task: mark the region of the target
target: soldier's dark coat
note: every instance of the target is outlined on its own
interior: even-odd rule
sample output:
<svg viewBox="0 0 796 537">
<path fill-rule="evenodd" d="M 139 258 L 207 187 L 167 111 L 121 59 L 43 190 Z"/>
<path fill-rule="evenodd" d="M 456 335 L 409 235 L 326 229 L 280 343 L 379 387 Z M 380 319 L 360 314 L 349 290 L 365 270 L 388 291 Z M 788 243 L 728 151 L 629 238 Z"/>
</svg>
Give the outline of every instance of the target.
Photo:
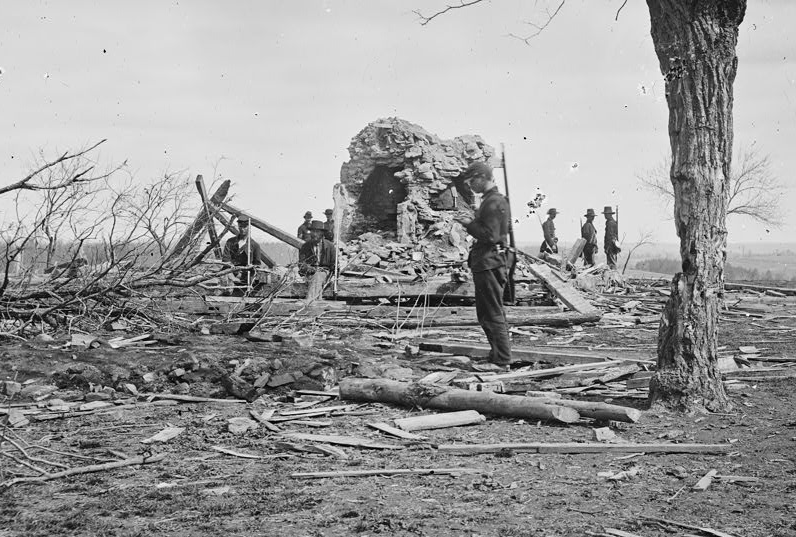
<svg viewBox="0 0 796 537">
<path fill-rule="evenodd" d="M 472 222 L 466 226 L 467 232 L 476 239 L 471 249 L 468 260 L 475 287 L 476 309 L 478 319 L 491 346 L 489 361 L 500 364 L 508 364 L 511 358 L 510 343 L 503 301 L 503 292 L 508 278 L 506 248 L 508 244 L 509 216 L 509 207 L 507 199 L 494 187 L 486 192 Z"/>
</svg>

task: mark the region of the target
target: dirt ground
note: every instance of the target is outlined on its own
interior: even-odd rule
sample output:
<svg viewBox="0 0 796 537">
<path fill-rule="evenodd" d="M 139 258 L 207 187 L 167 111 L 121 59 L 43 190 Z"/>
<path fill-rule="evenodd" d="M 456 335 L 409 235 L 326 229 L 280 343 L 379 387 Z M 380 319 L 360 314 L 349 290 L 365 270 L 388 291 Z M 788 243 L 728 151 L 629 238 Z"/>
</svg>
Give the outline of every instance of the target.
<svg viewBox="0 0 796 537">
<path fill-rule="evenodd" d="M 312 338 L 258 343 L 239 336 L 178 334 L 162 340 L 155 348 L 74 350 L 63 347 L 64 339 L 51 342 L 5 342 L 0 350 L 0 380 L 14 379 L 26 386 L 54 385 L 59 388 L 46 399 L 76 399 L 103 386 L 114 387 L 118 409 L 59 419 L 36 420 L 7 434 L 52 451 L 31 447 L 29 455 L 77 467 L 141 455 L 167 454 L 161 462 L 66 477 L 39 483 L 22 483 L 0 489 L 0 536 L 90 535 L 95 536 L 191 535 L 291 536 L 388 535 L 539 536 L 632 535 L 649 537 L 699 535 L 759 537 L 796 536 L 796 378 L 737 383 L 729 393 L 735 407 L 730 413 L 683 415 L 645 411 L 638 424 L 610 423 L 618 437 L 629 442 L 729 443 L 733 447 L 724 454 L 649 454 L 597 453 L 576 455 L 512 453 L 461 455 L 438 452 L 437 443 L 590 442 L 599 423 L 584 419 L 568 426 L 492 417 L 478 425 L 421 432 L 428 441 L 404 441 L 381 434 L 365 424 L 422 414 L 421 410 L 369 403 L 310 420 L 310 426 L 284 421 L 278 434 L 262 426 L 237 435 L 228 431 L 228 418 L 249 416 L 249 410 L 294 409 L 293 385 L 272 387 L 252 403 L 144 404 L 148 399 L 125 393 L 124 384 L 134 384 L 140 392 L 167 392 L 228 398 L 221 379 L 250 359 L 248 375 L 304 371 L 308 388 L 322 388 L 331 369 L 338 378 L 369 371 L 395 378 L 419 378 L 436 369 L 428 354 L 408 355 L 403 350 L 412 339 L 391 343 L 367 331 L 336 328 L 317 332 Z M 514 345 L 550 345 L 565 342 L 581 346 L 631 347 L 652 355 L 657 327 L 607 328 L 603 322 L 580 329 L 530 329 L 514 338 Z M 732 348 L 753 343 L 770 356 L 792 356 L 795 340 L 793 319 L 780 319 L 771 327 L 737 317 L 721 324 L 720 345 Z M 342 456 L 290 449 L 283 432 L 357 436 L 402 447 L 398 449 L 341 448 Z M 460 468 L 460 475 L 410 475 L 303 479 L 291 476 L 301 471 Z M 754 482 L 717 479 L 703 492 L 691 487 L 712 468 L 720 475 L 758 478 Z M 31 473 L 8 457 L 0 457 L 0 482 Z M 141 443 L 168 426 L 185 428 L 179 436 L 162 443 Z M 475 341 L 481 336 L 477 328 L 446 330 L 445 336 Z M 646 400 L 615 398 L 610 402 L 645 409 Z M 260 457 L 248 459 L 214 450 L 213 446 Z M 604 473 L 628 471 L 624 479 L 610 480 Z M 319 364 L 327 369 L 323 376 L 306 373 Z M 158 375 L 149 385 L 141 379 L 148 371 Z M 320 406 L 348 404 L 334 399 Z M 2 451 L 14 452 L 7 441 Z"/>
</svg>

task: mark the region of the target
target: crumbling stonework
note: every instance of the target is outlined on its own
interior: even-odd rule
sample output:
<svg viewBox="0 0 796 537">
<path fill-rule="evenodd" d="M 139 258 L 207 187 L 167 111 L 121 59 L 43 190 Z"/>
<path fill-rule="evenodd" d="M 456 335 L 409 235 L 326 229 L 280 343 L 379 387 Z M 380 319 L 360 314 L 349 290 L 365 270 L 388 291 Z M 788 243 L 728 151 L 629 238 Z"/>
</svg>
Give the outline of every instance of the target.
<svg viewBox="0 0 796 537">
<path fill-rule="evenodd" d="M 414 250 L 423 249 L 431 257 L 452 260 L 466 258 L 467 236 L 461 226 L 452 220 L 456 212 L 473 210 L 474 194 L 458 176 L 473 162 L 482 161 L 495 165 L 497 160 L 494 148 L 488 145 L 477 135 L 463 135 L 450 140 L 443 140 L 419 126 L 398 118 L 387 118 L 372 122 L 353 138 L 349 147 L 350 160 L 342 165 L 340 184 L 335 186 L 336 214 L 341 223 L 340 238 L 345 242 L 353 240 L 365 233 L 378 233 L 386 240 Z"/>
</svg>

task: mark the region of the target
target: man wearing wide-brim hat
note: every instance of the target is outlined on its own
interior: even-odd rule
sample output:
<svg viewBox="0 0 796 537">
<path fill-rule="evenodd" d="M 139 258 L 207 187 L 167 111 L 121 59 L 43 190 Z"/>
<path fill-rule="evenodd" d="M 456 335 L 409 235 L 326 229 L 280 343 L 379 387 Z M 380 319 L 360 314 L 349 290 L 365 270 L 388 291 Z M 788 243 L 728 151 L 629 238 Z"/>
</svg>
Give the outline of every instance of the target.
<svg viewBox="0 0 796 537">
<path fill-rule="evenodd" d="M 556 208 L 550 208 L 547 212 L 548 216 L 547 220 L 542 225 L 544 240 L 540 247 L 540 254 L 558 254 L 558 239 L 556 235 L 554 220 L 558 212 Z"/>
<path fill-rule="evenodd" d="M 334 213 L 333 209 L 327 209 L 323 212 L 327 220 L 324 222 L 325 232 L 325 238 L 330 241 L 334 241 L 334 219 L 333 217 Z"/>
<path fill-rule="evenodd" d="M 618 252 L 621 252 L 618 237 L 618 223 L 613 216 L 615 214 L 611 206 L 605 206 L 603 212 L 606 220 L 604 240 L 604 246 L 606 257 L 606 261 L 610 269 L 616 269 Z"/>
<path fill-rule="evenodd" d="M 587 267 L 595 265 L 594 256 L 598 251 L 598 243 L 597 232 L 593 222 L 596 214 L 593 208 L 588 208 L 585 215 L 586 219 L 586 223 L 581 226 L 581 236 L 586 242 L 583 250 L 584 264 Z"/>
<path fill-rule="evenodd" d="M 311 224 L 313 217 L 312 212 L 308 211 L 304 215 L 304 221 L 298 228 L 297 233 L 297 237 L 303 241 L 309 240 L 311 235 Z"/>
<path fill-rule="evenodd" d="M 335 246 L 324 237 L 325 229 L 324 222 L 317 220 L 313 220 L 310 225 L 311 229 L 311 234 L 310 239 L 303 244 L 299 250 L 299 273 L 304 276 L 312 275 L 323 270 L 327 276 L 334 270 L 336 254 Z"/>
</svg>

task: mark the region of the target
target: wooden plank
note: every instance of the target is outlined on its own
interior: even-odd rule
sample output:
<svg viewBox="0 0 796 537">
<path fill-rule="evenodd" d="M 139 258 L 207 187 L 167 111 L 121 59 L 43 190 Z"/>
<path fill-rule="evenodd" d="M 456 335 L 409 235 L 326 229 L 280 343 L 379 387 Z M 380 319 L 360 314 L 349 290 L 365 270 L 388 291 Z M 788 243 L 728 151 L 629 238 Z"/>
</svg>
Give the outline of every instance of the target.
<svg viewBox="0 0 796 537">
<path fill-rule="evenodd" d="M 504 451 L 515 451 L 519 452 L 576 454 L 581 453 L 720 453 L 728 451 L 731 446 L 730 444 L 689 444 L 657 443 L 647 444 L 637 443 L 617 444 L 595 443 L 511 443 L 489 444 L 438 444 L 438 451 L 469 454 L 476 453 L 494 453 Z"/>
<path fill-rule="evenodd" d="M 379 422 L 371 422 L 366 425 L 386 434 L 408 440 L 414 440 L 421 441 L 426 439 L 426 437 L 419 435 L 393 427 L 385 423 Z"/>
<path fill-rule="evenodd" d="M 576 353 L 554 350 L 524 347 L 511 347 L 512 360 L 516 362 L 534 362 L 541 361 L 549 363 L 574 364 L 604 362 L 610 360 L 604 353 Z M 418 343 L 420 350 L 449 353 L 477 358 L 482 358 L 488 356 L 490 351 L 490 346 L 482 344 L 470 344 L 459 342 L 449 342 L 425 340 Z"/>
<path fill-rule="evenodd" d="M 583 297 L 578 290 L 567 283 L 562 282 L 555 278 L 551 269 L 547 265 L 537 264 L 530 264 L 528 267 L 529 271 L 547 287 L 563 303 L 572 310 L 581 313 L 592 313 L 598 310 Z"/>
<path fill-rule="evenodd" d="M 250 221 L 250 225 L 296 248 L 300 248 L 304 242 L 292 235 L 260 219 L 241 209 L 226 203 L 221 203 L 220 206 L 226 211 L 234 215 L 239 219 L 246 216 Z"/>
<path fill-rule="evenodd" d="M 607 361 L 605 362 L 580 364 L 535 370 L 516 371 L 508 373 L 488 375 L 482 375 L 478 378 L 473 377 L 465 379 L 460 379 L 461 382 L 468 382 L 479 381 L 488 382 L 497 380 L 501 380 L 521 378 L 534 378 L 559 375 L 565 373 L 613 366 L 622 364 L 622 361 Z"/>
<path fill-rule="evenodd" d="M 353 477 L 387 476 L 404 475 L 425 475 L 456 476 L 467 473 L 480 473 L 481 471 L 476 469 L 462 468 L 430 468 L 426 469 L 384 469 L 362 470 L 348 470 L 325 472 L 301 472 L 291 474 L 291 477 L 307 479 L 318 478 Z"/>
<path fill-rule="evenodd" d="M 384 444 L 372 441 L 365 438 L 337 435 L 320 435 L 300 433 L 287 433 L 286 437 L 294 440 L 318 442 L 364 448 L 375 449 L 399 450 L 404 448 L 404 446 L 392 444 Z"/>
<path fill-rule="evenodd" d="M 586 240 L 582 238 L 578 238 L 570 249 L 568 253 L 567 262 L 570 264 L 574 265 L 574 264 L 580 256 L 586 244 Z"/>
</svg>

